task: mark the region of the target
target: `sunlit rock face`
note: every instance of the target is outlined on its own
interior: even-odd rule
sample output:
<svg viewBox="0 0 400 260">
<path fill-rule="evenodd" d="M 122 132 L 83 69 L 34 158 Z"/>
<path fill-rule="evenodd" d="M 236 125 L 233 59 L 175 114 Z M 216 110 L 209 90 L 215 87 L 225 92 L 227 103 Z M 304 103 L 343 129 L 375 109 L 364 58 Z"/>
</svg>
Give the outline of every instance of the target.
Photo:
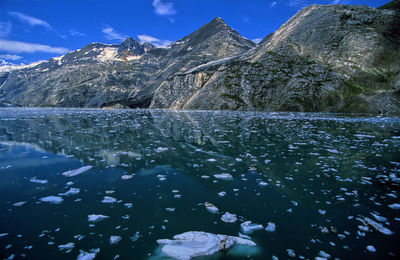
<svg viewBox="0 0 400 260">
<path fill-rule="evenodd" d="M 156 92 L 150 106 L 154 108 L 193 109 L 266 110 L 281 111 L 312 111 L 355 112 L 400 114 L 399 98 L 400 76 L 400 14 L 394 10 L 378 9 L 362 6 L 329 5 L 325 6 L 312 5 L 300 11 L 287 22 L 275 33 L 266 37 L 257 47 L 239 56 L 206 64 L 179 74 L 164 82 Z"/>
</svg>

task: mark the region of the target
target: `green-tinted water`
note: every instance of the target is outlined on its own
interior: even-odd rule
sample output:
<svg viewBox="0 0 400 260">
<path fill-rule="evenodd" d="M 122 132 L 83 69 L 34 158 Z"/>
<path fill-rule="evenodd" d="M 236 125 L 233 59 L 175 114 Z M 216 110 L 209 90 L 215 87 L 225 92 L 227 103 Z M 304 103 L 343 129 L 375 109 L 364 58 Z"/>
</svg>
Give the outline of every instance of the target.
<svg viewBox="0 0 400 260">
<path fill-rule="evenodd" d="M 259 230 L 249 235 L 257 245 L 257 250 L 247 253 L 251 259 L 270 259 L 274 255 L 284 260 L 294 253 L 296 257 L 313 258 L 326 252 L 333 258 L 350 259 L 383 259 L 398 258 L 400 254 L 400 209 L 396 209 L 399 202 L 400 146 L 400 120 L 396 118 L 366 118 L 321 114 L 238 112 L 183 112 L 142 110 L 0 109 L 0 258 L 53 259 L 76 259 L 80 252 L 99 248 L 96 259 L 145 259 L 156 254 L 157 239 L 166 238 L 188 231 L 199 231 L 238 236 L 241 223 L 247 220 L 267 226 L 268 221 L 276 224 L 275 232 Z M 94 166 L 89 170 L 73 177 L 65 177 L 63 173 L 84 166 Z M 224 223 L 220 218 L 226 212 L 237 214 L 237 223 Z M 87 222 L 90 214 L 101 214 L 110 217 L 98 223 Z M 64 200 L 58 204 L 43 202 L 41 198 L 56 195 Z M 207 201 L 220 208 L 218 214 L 209 213 L 203 204 Z M 214 259 L 241 259 L 230 252 L 219 253 Z M 59 246 L 72 242 L 76 245 L 70 252 L 60 251 Z M 216 179 L 214 174 L 228 173 L 234 176 L 232 180 Z M 394 233 L 389 235 L 378 232 L 376 223 Z M 121 242 L 110 245 L 110 236 L 121 236 Z M 80 189 L 78 194 L 62 195 L 71 188 Z M 117 199 L 112 203 L 102 202 L 106 196 Z M 372 253 L 366 248 L 372 245 L 377 251 Z M 367 223 L 365 217 L 374 222 Z"/>
</svg>

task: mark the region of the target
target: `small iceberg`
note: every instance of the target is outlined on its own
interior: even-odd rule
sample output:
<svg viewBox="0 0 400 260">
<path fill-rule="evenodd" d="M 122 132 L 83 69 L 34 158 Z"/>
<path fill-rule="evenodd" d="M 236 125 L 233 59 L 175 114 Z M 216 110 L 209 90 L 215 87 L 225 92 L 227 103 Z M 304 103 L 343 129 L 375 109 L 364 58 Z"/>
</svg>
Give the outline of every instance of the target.
<svg viewBox="0 0 400 260">
<path fill-rule="evenodd" d="M 47 184 L 48 182 L 48 180 L 42 180 L 35 178 L 37 177 L 33 177 L 28 180 L 33 183 L 43 184 Z"/>
<path fill-rule="evenodd" d="M 112 236 L 109 238 L 109 242 L 112 246 L 114 244 L 118 244 L 122 239 L 122 237 L 120 236 Z"/>
<path fill-rule="evenodd" d="M 268 222 L 267 227 L 264 229 L 268 232 L 275 232 L 276 228 L 276 225 L 274 223 L 270 222 Z"/>
<path fill-rule="evenodd" d="M 214 214 L 216 214 L 220 211 L 219 210 L 216 206 L 211 203 L 207 202 L 205 202 L 204 205 L 208 211 Z"/>
<path fill-rule="evenodd" d="M 58 196 L 48 196 L 46 197 L 40 198 L 40 201 L 49 203 L 54 204 L 59 204 L 63 202 L 63 198 Z"/>
<path fill-rule="evenodd" d="M 363 218 L 365 219 L 361 219 L 359 218 L 357 219 L 365 225 L 368 225 L 372 227 L 379 232 L 386 235 L 391 235 L 395 233 L 389 229 L 384 227 L 382 224 L 378 223 L 371 219 L 367 217 Z"/>
<path fill-rule="evenodd" d="M 108 216 L 103 215 L 99 214 L 99 215 L 94 214 L 90 214 L 92 215 L 88 215 L 88 221 L 91 222 L 99 222 L 108 218 L 110 217 Z"/>
<path fill-rule="evenodd" d="M 65 251 L 67 253 L 71 252 L 72 250 L 75 246 L 76 245 L 72 242 L 68 243 L 64 245 L 59 245 L 58 247 L 60 252 L 61 251 Z"/>
<path fill-rule="evenodd" d="M 63 193 L 59 193 L 60 196 L 64 196 L 75 195 L 79 193 L 80 191 L 80 189 L 78 188 L 70 188 L 67 192 Z"/>
<path fill-rule="evenodd" d="M 214 177 L 218 179 L 225 180 L 230 181 L 228 180 L 233 180 L 233 178 L 231 174 L 227 173 L 222 173 L 220 174 L 215 174 Z"/>
<path fill-rule="evenodd" d="M 250 221 L 246 221 L 240 225 L 241 227 L 242 232 L 245 234 L 250 234 L 254 231 L 263 229 L 263 225 L 259 224 L 253 223 Z"/>
<path fill-rule="evenodd" d="M 178 235 L 174 235 L 173 240 L 167 239 L 160 239 L 156 242 L 162 246 L 161 252 L 174 259 L 181 260 L 189 260 L 194 257 L 205 256 L 209 256 L 222 250 L 226 250 L 230 248 L 235 245 L 243 245 L 253 247 L 257 245 L 254 242 L 250 240 L 232 236 L 216 234 L 198 231 L 190 231 Z"/>
<path fill-rule="evenodd" d="M 114 203 L 118 200 L 117 199 L 109 196 L 105 196 L 101 202 L 104 203 Z"/>
<path fill-rule="evenodd" d="M 228 212 L 226 212 L 221 218 L 222 221 L 228 223 L 233 223 L 237 221 L 237 219 L 236 214 L 232 214 Z"/>
<path fill-rule="evenodd" d="M 73 177 L 81 174 L 93 168 L 93 166 L 86 166 L 73 170 L 67 171 L 61 174 L 67 177 Z"/>
</svg>

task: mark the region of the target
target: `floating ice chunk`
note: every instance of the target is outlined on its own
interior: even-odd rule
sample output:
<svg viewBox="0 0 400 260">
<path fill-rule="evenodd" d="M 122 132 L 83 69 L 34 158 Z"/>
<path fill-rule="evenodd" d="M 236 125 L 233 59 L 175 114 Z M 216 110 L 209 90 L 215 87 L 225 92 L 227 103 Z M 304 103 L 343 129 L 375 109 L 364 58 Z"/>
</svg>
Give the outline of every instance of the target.
<svg viewBox="0 0 400 260">
<path fill-rule="evenodd" d="M 243 238 L 251 240 L 251 237 L 247 235 L 243 234 L 239 232 L 238 234 L 240 238 Z"/>
<path fill-rule="evenodd" d="M 226 212 L 221 218 L 222 221 L 228 223 L 233 223 L 237 221 L 237 219 L 236 214 L 232 214 L 228 212 Z"/>
<path fill-rule="evenodd" d="M 59 193 L 60 196 L 64 196 L 75 195 L 79 193 L 80 191 L 80 189 L 78 188 L 70 188 L 67 192 L 63 193 Z"/>
<path fill-rule="evenodd" d="M 365 248 L 370 252 L 376 252 L 376 250 L 374 246 L 370 245 L 369 245 Z"/>
<path fill-rule="evenodd" d="M 288 256 L 292 257 L 296 257 L 295 251 L 292 249 L 286 249 L 286 250 L 288 254 Z"/>
<path fill-rule="evenodd" d="M 319 214 L 324 215 L 326 214 L 326 210 L 319 209 L 319 211 L 318 209 Z"/>
<path fill-rule="evenodd" d="M 222 192 L 216 193 L 221 197 L 223 197 L 227 195 L 228 194 L 224 191 L 220 191 Z"/>
<path fill-rule="evenodd" d="M 390 205 L 389 204 L 389 208 L 394 209 L 400 209 L 400 204 L 399 203 L 395 203 Z"/>
<path fill-rule="evenodd" d="M 48 180 L 42 180 L 35 178 L 37 177 L 33 177 L 28 180 L 33 183 L 43 184 L 47 184 L 48 182 Z"/>
<path fill-rule="evenodd" d="M 23 205 L 28 201 L 23 201 L 15 203 L 14 202 L 13 206 L 18 207 Z"/>
<path fill-rule="evenodd" d="M 294 206 L 298 206 L 298 202 L 294 201 L 291 201 L 291 202 Z"/>
<path fill-rule="evenodd" d="M 158 153 L 164 152 L 168 150 L 170 148 L 164 147 L 157 147 L 155 151 Z"/>
<path fill-rule="evenodd" d="M 250 221 L 246 221 L 240 225 L 241 227 L 242 232 L 245 234 L 249 234 L 256 230 L 258 230 L 263 229 L 263 225 L 259 224 L 253 223 Z"/>
<path fill-rule="evenodd" d="M 109 238 L 109 242 L 112 246 L 112 244 L 118 244 L 122 239 L 122 237 L 120 236 L 112 236 Z"/>
<path fill-rule="evenodd" d="M 264 161 L 265 164 L 268 164 L 272 161 L 267 159 L 265 160 Z"/>
<path fill-rule="evenodd" d="M 211 203 L 207 202 L 205 202 L 204 205 L 209 212 L 216 214 L 220 211 L 219 210 L 216 206 Z"/>
<path fill-rule="evenodd" d="M 61 174 L 67 177 L 73 177 L 83 173 L 93 168 L 93 166 L 83 166 L 83 167 L 76 169 L 68 171 L 67 171 Z"/>
<path fill-rule="evenodd" d="M 257 246 L 254 242 L 250 240 L 232 236 L 222 235 L 209 233 L 205 232 L 195 231 L 190 231 L 178 235 L 174 235 L 173 240 L 165 239 L 161 239 L 157 240 L 157 244 L 163 245 L 162 252 L 170 257 L 180 260 L 189 260 L 194 257 L 203 256 L 207 256 L 212 255 L 217 252 L 221 250 L 225 250 L 235 245 L 236 244 L 250 246 Z"/>
<path fill-rule="evenodd" d="M 72 242 L 71 242 L 69 243 L 68 243 L 64 245 L 59 245 L 58 247 L 60 252 L 61 251 L 66 251 L 66 253 L 72 252 L 71 251 L 75 246 L 76 245 Z"/>
<path fill-rule="evenodd" d="M 97 252 L 86 252 L 82 250 L 80 250 L 80 254 L 78 255 L 77 260 L 93 260 L 96 256 L 99 250 L 97 250 Z"/>
<path fill-rule="evenodd" d="M 104 203 L 114 203 L 118 200 L 117 199 L 109 196 L 105 196 L 101 202 Z"/>
<path fill-rule="evenodd" d="M 81 235 L 76 235 L 73 237 L 79 241 L 81 240 L 86 236 Z"/>
<path fill-rule="evenodd" d="M 222 173 L 220 174 L 215 174 L 214 177 L 218 179 L 227 180 L 233 180 L 233 178 L 231 174 L 227 173 Z"/>
<path fill-rule="evenodd" d="M 337 154 L 340 152 L 338 150 L 334 149 L 327 149 L 328 152 Z"/>
<path fill-rule="evenodd" d="M 129 175 L 123 175 L 122 174 L 121 179 L 126 180 L 130 179 L 135 175 L 133 174 Z"/>
<path fill-rule="evenodd" d="M 217 160 L 213 158 L 211 158 L 206 160 L 209 162 L 216 162 Z"/>
<path fill-rule="evenodd" d="M 166 211 L 170 212 L 174 212 L 175 210 L 175 208 L 165 208 Z"/>
<path fill-rule="evenodd" d="M 211 177 L 207 175 L 202 175 L 201 178 L 205 179 L 209 179 Z"/>
<path fill-rule="evenodd" d="M 390 235 L 395 234 L 392 231 L 384 227 L 382 224 L 378 223 L 371 219 L 367 217 L 363 218 L 365 219 L 357 218 L 358 220 L 366 225 L 368 224 L 376 230 L 386 235 Z"/>
<path fill-rule="evenodd" d="M 130 239 L 134 242 L 136 242 L 141 236 L 139 231 L 137 231 L 134 236 L 130 237 Z"/>
<path fill-rule="evenodd" d="M 268 186 L 269 184 L 267 182 L 261 181 L 258 183 L 258 185 L 263 186 Z"/>
<path fill-rule="evenodd" d="M 40 201 L 54 204 L 59 204 L 63 202 L 63 198 L 58 196 L 49 196 L 41 198 L 40 197 Z"/>
<path fill-rule="evenodd" d="M 371 212 L 370 214 L 378 221 L 382 222 L 386 222 L 387 220 L 388 219 L 377 214 L 375 214 Z"/>
<path fill-rule="evenodd" d="M 133 204 L 131 203 L 125 203 L 124 206 L 129 209 L 130 208 L 134 207 L 133 206 Z"/>
<path fill-rule="evenodd" d="M 0 233 L 0 237 L 3 237 L 8 235 L 8 233 Z"/>
<path fill-rule="evenodd" d="M 75 183 L 73 182 L 69 181 L 71 182 L 67 182 L 66 185 L 69 186 L 73 185 Z"/>
<path fill-rule="evenodd" d="M 103 215 L 99 214 L 99 215 L 94 214 L 90 214 L 92 215 L 88 215 L 88 221 L 91 222 L 99 222 L 108 218 L 110 217 L 108 216 Z"/>
<path fill-rule="evenodd" d="M 321 250 L 319 253 L 319 256 L 323 258 L 327 259 L 331 258 L 331 255 Z"/>
<path fill-rule="evenodd" d="M 276 225 L 274 223 L 270 222 L 268 222 L 267 227 L 265 229 L 266 231 L 271 232 L 275 232 L 276 228 Z"/>
</svg>

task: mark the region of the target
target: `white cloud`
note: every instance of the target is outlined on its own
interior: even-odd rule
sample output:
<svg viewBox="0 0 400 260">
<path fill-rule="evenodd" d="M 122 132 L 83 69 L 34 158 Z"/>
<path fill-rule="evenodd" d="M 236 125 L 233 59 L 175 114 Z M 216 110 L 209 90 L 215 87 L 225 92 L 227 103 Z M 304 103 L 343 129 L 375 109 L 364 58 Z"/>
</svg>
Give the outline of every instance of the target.
<svg viewBox="0 0 400 260">
<path fill-rule="evenodd" d="M 176 14 L 176 11 L 173 6 L 173 3 L 164 3 L 160 0 L 154 0 L 152 4 L 154 7 L 154 12 L 157 14 L 162 16 L 166 15 L 172 15 Z"/>
<path fill-rule="evenodd" d="M 172 41 L 166 40 L 162 40 L 149 35 L 145 35 L 145 34 L 143 35 L 138 35 L 140 42 L 145 43 L 145 42 L 150 43 L 156 46 L 157 47 L 165 47 L 172 43 Z"/>
<path fill-rule="evenodd" d="M 287 4 L 292 7 L 302 7 L 306 6 L 306 5 L 304 0 L 290 0 Z"/>
<path fill-rule="evenodd" d="M 253 41 L 253 42 L 257 44 L 262 41 L 262 38 L 256 38 L 251 40 Z"/>
<path fill-rule="evenodd" d="M 32 26 L 41 26 L 48 30 L 52 30 L 52 27 L 46 22 L 40 19 L 18 12 L 9 11 L 8 14 L 16 18 L 21 21 L 21 22 L 26 23 Z"/>
<path fill-rule="evenodd" d="M 334 0 L 330 3 L 333 4 L 339 4 L 340 2 L 340 0 Z"/>
<path fill-rule="evenodd" d="M 6 54 L 4 55 L 0 55 L 1 60 L 2 59 L 9 60 L 14 60 L 12 61 L 18 60 L 24 58 L 18 55 L 14 55 Z"/>
<path fill-rule="evenodd" d="M 9 35 L 11 31 L 12 25 L 10 22 L 1 22 L 0 20 L 0 37 L 5 37 Z"/>
<path fill-rule="evenodd" d="M 51 47 L 53 46 L 39 44 L 22 42 L 18 41 L 13 41 L 2 39 L 0 39 L 0 51 L 2 51 L 12 53 L 27 53 L 42 52 L 59 54 L 63 54 L 69 51 L 67 48 L 59 47 Z"/>
<path fill-rule="evenodd" d="M 104 32 L 104 37 L 108 40 L 112 41 L 113 40 L 121 41 L 121 42 L 125 40 L 128 36 L 122 33 L 120 33 L 116 32 L 113 28 L 108 25 L 106 25 L 102 30 L 103 34 Z"/>
<path fill-rule="evenodd" d="M 274 1 L 270 4 L 270 8 L 274 7 L 277 3 L 278 2 Z"/>
<path fill-rule="evenodd" d="M 71 29 L 69 30 L 68 31 L 71 36 L 86 36 L 86 34 L 85 34 L 73 29 Z"/>
</svg>

